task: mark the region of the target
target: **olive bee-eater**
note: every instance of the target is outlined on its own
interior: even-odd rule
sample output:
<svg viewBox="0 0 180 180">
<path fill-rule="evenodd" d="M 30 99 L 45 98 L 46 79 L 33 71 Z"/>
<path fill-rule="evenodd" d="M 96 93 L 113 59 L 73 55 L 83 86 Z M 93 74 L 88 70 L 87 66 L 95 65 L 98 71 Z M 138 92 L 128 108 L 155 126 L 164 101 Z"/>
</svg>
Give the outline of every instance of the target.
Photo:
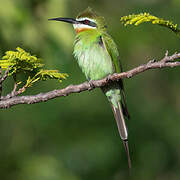
<svg viewBox="0 0 180 180">
<path fill-rule="evenodd" d="M 114 73 L 120 73 L 122 70 L 119 59 L 119 53 L 117 47 L 115 43 L 111 37 L 107 32 L 107 27 L 105 21 L 103 17 L 98 15 L 89 8 L 78 15 L 76 19 L 72 18 L 53 18 L 48 20 L 62 21 L 72 24 L 75 30 L 76 34 L 74 45 L 74 51 L 73 53 L 78 62 L 79 65 L 86 77 L 90 82 L 94 80 L 98 80 L 103 78 Z M 129 119 L 129 114 L 127 108 L 124 90 L 123 83 L 121 79 L 117 81 L 111 82 L 103 87 L 101 87 L 102 90 L 107 97 L 112 107 L 115 119 L 117 123 L 119 133 L 124 145 L 128 158 L 128 165 L 131 169 L 131 163 L 128 144 L 128 134 L 126 125 L 125 120 L 125 116 Z"/>
</svg>

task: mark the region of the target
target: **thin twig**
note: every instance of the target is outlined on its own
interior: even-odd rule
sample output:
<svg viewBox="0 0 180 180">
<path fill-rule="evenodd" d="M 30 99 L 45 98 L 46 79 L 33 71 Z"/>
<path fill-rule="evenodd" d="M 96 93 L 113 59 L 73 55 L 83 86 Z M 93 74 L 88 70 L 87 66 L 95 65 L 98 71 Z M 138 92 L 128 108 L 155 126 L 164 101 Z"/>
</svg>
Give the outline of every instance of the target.
<svg viewBox="0 0 180 180">
<path fill-rule="evenodd" d="M 0 82 L 0 98 L 2 94 L 2 82 Z M 2 79 L 2 70 L 0 66 L 0 79 Z"/>
<path fill-rule="evenodd" d="M 9 66 L 2 77 L 2 69 L 0 66 L 0 99 L 1 101 L 2 93 L 2 87 L 3 81 L 5 81 L 8 76 L 9 70 Z"/>
<path fill-rule="evenodd" d="M 6 97 L 7 99 L 17 96 L 17 91 L 16 90 L 18 85 L 15 81 L 14 86 L 14 87 L 11 93 L 7 94 Z M 1 97 L 1 100 L 3 100 L 3 97 Z"/>
<path fill-rule="evenodd" d="M 9 108 L 12 106 L 19 104 L 32 104 L 47 101 L 54 98 L 63 96 L 67 96 L 70 94 L 83 92 L 81 91 L 91 90 L 95 88 L 101 87 L 107 84 L 111 81 L 116 81 L 120 79 L 132 77 L 149 69 L 155 69 L 169 67 L 175 67 L 180 66 L 180 62 L 178 61 L 174 61 L 180 58 L 180 53 L 176 53 L 171 56 L 168 56 L 166 52 L 165 57 L 161 60 L 157 62 L 153 60 L 152 60 L 145 64 L 141 65 L 126 72 L 124 72 L 117 74 L 116 73 L 108 76 L 103 79 L 94 81 L 91 81 L 91 83 L 85 82 L 81 84 L 77 85 L 71 85 L 63 89 L 55 90 L 45 93 L 41 93 L 36 95 L 26 96 L 21 96 L 10 98 L 6 96 L 2 97 L 2 101 L 0 101 L 0 108 Z"/>
<path fill-rule="evenodd" d="M 17 96 L 23 93 L 26 89 L 26 87 L 23 87 L 18 90 L 17 91 L 18 84 L 16 83 L 15 82 L 14 87 L 11 93 L 10 93 L 5 96 L 1 96 L 0 99 L 1 100 L 6 100 Z"/>
<path fill-rule="evenodd" d="M 5 81 L 8 76 L 9 70 L 9 66 L 2 77 L 2 75 L 1 74 L 0 83 L 0 84 L 4 83 L 2 82 Z"/>
</svg>

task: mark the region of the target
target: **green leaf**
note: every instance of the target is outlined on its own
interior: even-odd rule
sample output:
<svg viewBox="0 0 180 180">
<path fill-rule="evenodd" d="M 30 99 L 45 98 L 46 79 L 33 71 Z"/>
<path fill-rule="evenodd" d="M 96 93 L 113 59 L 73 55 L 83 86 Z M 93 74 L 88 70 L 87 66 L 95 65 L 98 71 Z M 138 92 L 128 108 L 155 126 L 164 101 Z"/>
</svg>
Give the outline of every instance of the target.
<svg viewBox="0 0 180 180">
<path fill-rule="evenodd" d="M 177 24 L 173 24 L 173 22 L 171 21 L 165 20 L 161 18 L 159 18 L 148 13 L 142 13 L 138 14 L 134 14 L 126 16 L 121 17 L 120 21 L 126 26 L 130 24 L 134 24 L 136 26 L 145 22 L 152 22 L 152 24 L 155 24 L 166 27 L 173 31 L 174 32 L 178 35 L 179 38 L 180 36 L 180 29 Z"/>
<path fill-rule="evenodd" d="M 48 78 L 51 79 L 56 79 L 60 81 L 61 83 L 62 79 L 65 79 L 69 76 L 65 73 L 61 73 L 57 70 L 49 70 L 41 69 L 38 74 L 38 76 L 40 76 L 42 80 L 47 80 Z"/>
<path fill-rule="evenodd" d="M 42 69 L 42 68 L 44 65 L 41 59 L 36 57 L 35 55 L 32 55 L 28 52 L 17 46 L 16 51 L 7 51 L 0 61 L 0 66 L 1 68 L 7 70 L 9 67 L 9 72 L 8 76 L 18 77 L 17 74 L 19 73 L 23 73 L 28 74 L 28 78 L 23 83 L 24 85 L 22 89 L 26 90 L 25 89 L 32 86 L 35 82 L 42 80 L 44 81 L 48 79 L 56 79 L 60 82 L 68 77 L 69 76 L 65 73 L 61 73 L 57 70 L 50 70 Z M 17 78 L 15 81 L 19 82 L 18 81 Z"/>
<path fill-rule="evenodd" d="M 30 87 L 36 82 L 40 80 L 43 80 L 44 81 L 48 79 L 56 79 L 60 82 L 62 82 L 62 80 L 65 80 L 68 76 L 69 75 L 65 73 L 61 73 L 57 70 L 48 70 L 42 69 L 39 71 L 32 77 L 29 76 L 27 81 L 26 82 L 26 83 L 25 87 Z"/>
<path fill-rule="evenodd" d="M 9 66 L 9 76 L 15 74 L 19 73 L 20 72 L 28 72 L 34 71 L 34 70 L 43 66 L 45 65 L 41 63 L 42 61 L 41 59 L 36 57 L 37 56 L 32 56 L 32 55 L 21 48 L 17 46 L 16 51 L 7 51 L 0 61 L 0 65 L 2 69 L 7 69 Z"/>
</svg>

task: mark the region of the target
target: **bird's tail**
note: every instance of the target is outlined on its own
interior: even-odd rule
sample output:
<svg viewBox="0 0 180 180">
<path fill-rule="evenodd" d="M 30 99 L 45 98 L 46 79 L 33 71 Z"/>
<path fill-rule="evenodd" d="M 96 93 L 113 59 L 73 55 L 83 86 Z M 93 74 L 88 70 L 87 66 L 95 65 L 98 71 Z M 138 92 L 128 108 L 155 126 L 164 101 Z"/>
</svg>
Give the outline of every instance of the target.
<svg viewBox="0 0 180 180">
<path fill-rule="evenodd" d="M 128 140 L 128 134 L 126 125 L 123 113 L 122 107 L 120 102 L 116 103 L 119 105 L 115 106 L 111 103 L 112 107 L 112 108 L 114 115 L 118 128 L 119 133 L 122 140 L 123 140 L 123 144 L 127 155 L 128 161 L 128 167 L 131 168 L 131 160 L 129 151 Z"/>
<path fill-rule="evenodd" d="M 118 82 L 116 83 L 113 82 L 113 83 L 107 86 L 102 87 L 102 91 L 104 92 L 108 99 L 112 107 L 112 108 L 114 115 L 118 128 L 119 133 L 121 138 L 123 142 L 124 147 L 127 155 L 128 161 L 129 170 L 131 167 L 131 162 L 129 150 L 128 143 L 128 133 L 125 121 L 124 115 L 128 117 L 129 117 L 129 113 L 128 113 L 124 94 L 121 92 L 123 91 L 122 86 L 120 90 Z"/>
</svg>

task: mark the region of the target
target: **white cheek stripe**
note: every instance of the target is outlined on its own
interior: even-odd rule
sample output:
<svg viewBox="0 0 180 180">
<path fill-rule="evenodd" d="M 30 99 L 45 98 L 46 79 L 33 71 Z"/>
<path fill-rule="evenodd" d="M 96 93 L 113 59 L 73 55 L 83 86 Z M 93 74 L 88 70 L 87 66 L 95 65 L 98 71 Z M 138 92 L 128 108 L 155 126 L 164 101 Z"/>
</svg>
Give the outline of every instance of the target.
<svg viewBox="0 0 180 180">
<path fill-rule="evenodd" d="M 96 29 L 96 27 L 88 26 L 90 25 L 80 24 L 73 24 L 74 29 Z"/>
</svg>

